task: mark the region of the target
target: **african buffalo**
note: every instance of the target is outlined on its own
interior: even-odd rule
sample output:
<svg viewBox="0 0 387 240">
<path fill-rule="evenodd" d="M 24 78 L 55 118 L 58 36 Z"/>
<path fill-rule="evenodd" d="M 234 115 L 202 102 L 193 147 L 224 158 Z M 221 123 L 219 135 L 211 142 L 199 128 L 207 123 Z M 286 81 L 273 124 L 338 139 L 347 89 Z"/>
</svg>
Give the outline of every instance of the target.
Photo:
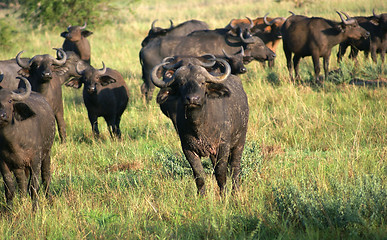
<svg viewBox="0 0 387 240">
<path fill-rule="evenodd" d="M 24 51 L 19 52 L 16 57 L 16 60 L 19 66 L 22 68 L 19 72 L 22 76 L 26 77 L 31 84 L 32 90 L 41 93 L 45 97 L 47 101 L 53 109 L 58 127 L 59 134 L 61 142 L 65 142 L 66 137 L 65 122 L 64 123 L 62 92 L 61 85 L 63 81 L 61 76 L 59 74 L 63 74 L 64 70 L 60 68 L 66 63 L 67 55 L 63 50 L 59 49 L 60 53 L 61 59 L 57 59 L 48 54 L 41 55 L 37 55 L 32 58 L 26 63 L 20 60 L 20 56 Z"/>
<path fill-rule="evenodd" d="M 256 36 L 262 39 L 262 40 L 270 50 L 271 49 L 275 53 L 278 46 L 282 38 L 280 30 L 282 25 L 286 19 L 282 17 L 271 18 L 267 17 L 269 13 L 268 13 L 263 17 L 259 17 L 253 20 L 252 19 L 253 25 L 250 30 L 252 35 Z M 235 25 L 247 24 L 249 20 L 247 19 L 233 19 L 230 23 L 226 28 L 231 24 Z M 274 66 L 274 59 L 268 61 L 269 68 Z"/>
<path fill-rule="evenodd" d="M 299 78 L 299 62 L 302 57 L 308 56 L 312 56 L 314 66 L 315 78 L 316 83 L 319 79 L 320 67 L 319 58 L 323 57 L 325 76 L 325 80 L 327 79 L 328 75 L 329 60 L 332 47 L 348 39 L 355 39 L 366 38 L 370 35 L 366 30 L 359 26 L 356 19 L 350 18 L 344 19 L 341 13 L 337 12 L 341 18 L 341 22 L 335 22 L 327 19 L 316 17 L 309 18 L 304 16 L 294 15 L 289 17 L 282 26 L 281 30 L 283 38 L 283 47 L 287 61 L 287 66 L 291 80 L 293 81 L 291 56 L 294 53 L 293 61 L 296 78 Z"/>
<path fill-rule="evenodd" d="M 358 22 L 360 26 L 370 32 L 370 37 L 366 39 L 353 40 L 349 40 L 342 42 L 339 46 L 339 50 L 337 54 L 337 61 L 340 62 L 348 46 L 351 46 L 350 58 L 356 59 L 359 51 L 364 51 L 366 58 L 371 51 L 371 58 L 376 64 L 377 60 L 377 53 L 379 53 L 381 57 L 382 63 L 384 63 L 384 57 L 387 50 L 387 13 L 377 15 L 373 10 L 373 16 L 365 17 L 362 16 L 354 17 Z"/>
<path fill-rule="evenodd" d="M 21 193 L 26 194 L 28 190 L 35 207 L 37 198 L 37 192 L 39 188 L 39 175 L 41 175 L 44 189 L 46 196 L 49 196 L 49 187 L 51 175 L 50 170 L 50 154 L 55 134 L 55 121 L 54 114 L 50 106 L 42 95 L 31 91 L 31 86 L 27 79 L 20 77 L 26 86 L 26 90 L 18 92 L 6 89 L 0 89 L 0 167 L 4 182 L 5 195 L 8 207 L 12 207 L 12 203 L 15 193 L 15 187 L 13 173 L 16 178 L 17 184 Z"/>
<path fill-rule="evenodd" d="M 245 143 L 249 112 L 248 101 L 240 79 L 236 76 L 230 74 L 231 68 L 224 59 L 215 59 L 224 65 L 224 71 L 220 74 L 211 74 L 200 64 L 198 65 L 191 61 L 187 65 L 179 64 L 167 68 L 169 72 L 160 80 L 157 75 L 159 68 L 168 65 L 168 62 L 164 62 L 154 67 L 151 74 L 151 80 L 157 87 L 161 88 L 157 99 L 161 109 L 166 102 L 168 107 L 163 111 L 173 122 L 180 138 L 182 149 L 193 170 L 198 192 L 205 195 L 205 173 L 201 161 L 202 157 L 210 157 L 215 171 L 215 176 L 221 193 L 223 193 L 226 183 L 228 164 L 231 170 L 233 185 L 233 190 L 237 190 L 239 185 L 239 179 L 241 158 Z"/>
<path fill-rule="evenodd" d="M 103 63 L 103 69 L 95 69 L 91 66 L 83 70 L 79 69 L 79 64 L 76 68 L 81 77 L 70 80 L 66 85 L 67 86 L 79 89 L 84 83 L 83 94 L 83 99 L 88 112 L 88 115 L 95 137 L 99 137 L 98 121 L 98 117 L 103 117 L 108 125 L 109 132 L 112 138 L 115 137 L 119 139 L 121 138 L 120 122 L 121 117 L 127 106 L 129 97 L 129 90 L 122 76 L 118 71 L 108 68 L 107 69 Z"/>
<path fill-rule="evenodd" d="M 82 60 L 90 64 L 90 60 L 91 54 L 90 44 L 87 38 L 89 36 L 93 33 L 93 32 L 86 30 L 85 29 L 87 25 L 85 22 L 84 26 L 68 26 L 67 31 L 61 33 L 61 36 L 65 39 L 63 43 L 62 47 L 64 51 L 72 51 L 76 53 L 80 58 Z"/>
<path fill-rule="evenodd" d="M 253 60 L 271 60 L 276 56 L 271 50 L 267 48 L 260 38 L 254 37 L 244 38 L 243 33 L 239 31 L 239 36 L 235 36 L 229 33 L 230 29 L 217 29 L 215 30 L 208 30 L 196 31 L 184 37 L 166 37 L 153 41 L 140 50 L 140 56 L 144 82 L 141 88 L 142 92 L 148 101 L 152 99 L 154 87 L 153 83 L 150 80 L 150 74 L 153 67 L 162 62 L 165 57 L 172 56 L 190 56 L 197 57 L 208 53 L 217 56 L 224 55 L 224 51 L 228 54 L 233 55 L 240 52 L 242 46 L 244 50 L 244 55 L 243 59 L 244 63 L 248 63 Z"/>
<path fill-rule="evenodd" d="M 165 28 L 155 27 L 155 22 L 158 20 L 154 20 L 151 25 L 151 28 L 148 33 L 148 36 L 144 38 L 144 39 L 141 44 L 142 47 L 146 46 L 149 42 L 158 37 L 169 36 L 185 36 L 192 32 L 199 30 L 205 30 L 209 29 L 209 28 L 208 24 L 202 21 L 194 20 L 194 19 L 182 23 L 176 26 L 174 26 L 172 20 L 170 20 L 170 26 L 169 28 Z"/>
</svg>

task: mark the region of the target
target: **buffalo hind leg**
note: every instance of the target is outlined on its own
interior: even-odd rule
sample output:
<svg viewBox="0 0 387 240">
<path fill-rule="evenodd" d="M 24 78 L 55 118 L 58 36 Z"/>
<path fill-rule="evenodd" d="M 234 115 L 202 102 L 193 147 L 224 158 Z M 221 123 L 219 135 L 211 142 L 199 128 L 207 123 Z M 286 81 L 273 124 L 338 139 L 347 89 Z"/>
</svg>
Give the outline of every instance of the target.
<svg viewBox="0 0 387 240">
<path fill-rule="evenodd" d="M 324 80 L 326 81 L 328 80 L 329 70 L 329 66 L 330 52 L 328 55 L 323 57 L 324 74 Z"/>
<path fill-rule="evenodd" d="M 243 145 L 242 145 L 231 150 L 229 160 L 230 169 L 232 178 L 232 188 L 233 192 L 235 192 L 239 190 L 239 182 L 241 167 L 241 159 L 244 147 Z"/>
<path fill-rule="evenodd" d="M 315 83 L 319 82 L 320 66 L 319 60 L 319 56 L 317 55 L 312 55 L 312 58 L 314 66 L 314 70 L 315 76 L 314 75 Z"/>
<path fill-rule="evenodd" d="M 61 113 L 60 111 L 55 114 L 55 118 L 57 123 L 58 128 L 59 136 L 61 140 L 61 143 L 64 143 L 66 140 L 66 125 L 64 120 L 63 111 L 63 109 Z"/>
<path fill-rule="evenodd" d="M 293 60 L 294 69 L 295 73 L 295 81 L 300 81 L 299 68 L 299 64 L 301 57 L 297 55 L 294 55 Z"/>
<path fill-rule="evenodd" d="M 294 81 L 293 77 L 293 73 L 292 70 L 293 72 L 292 60 L 291 62 L 292 55 L 291 51 L 290 51 L 286 48 L 286 44 L 284 43 L 283 47 L 287 62 L 287 67 L 289 74 L 290 79 L 293 83 Z"/>
</svg>

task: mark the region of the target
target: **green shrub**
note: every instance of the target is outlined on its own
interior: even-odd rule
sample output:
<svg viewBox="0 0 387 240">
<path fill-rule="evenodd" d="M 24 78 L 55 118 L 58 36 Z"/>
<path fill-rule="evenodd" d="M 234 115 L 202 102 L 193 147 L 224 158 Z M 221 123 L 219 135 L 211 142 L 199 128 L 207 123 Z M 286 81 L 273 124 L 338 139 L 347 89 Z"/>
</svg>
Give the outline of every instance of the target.
<svg viewBox="0 0 387 240">
<path fill-rule="evenodd" d="M 20 5 L 21 17 L 26 21 L 32 23 L 35 27 L 40 26 L 44 26 L 51 29 L 55 27 L 66 27 L 70 24 L 76 25 L 77 24 L 81 25 L 85 20 L 88 24 L 99 23 L 104 23 L 103 18 L 103 13 L 112 10 L 107 3 L 107 0 L 91 0 L 87 1 L 79 0 L 21 0 Z"/>
</svg>

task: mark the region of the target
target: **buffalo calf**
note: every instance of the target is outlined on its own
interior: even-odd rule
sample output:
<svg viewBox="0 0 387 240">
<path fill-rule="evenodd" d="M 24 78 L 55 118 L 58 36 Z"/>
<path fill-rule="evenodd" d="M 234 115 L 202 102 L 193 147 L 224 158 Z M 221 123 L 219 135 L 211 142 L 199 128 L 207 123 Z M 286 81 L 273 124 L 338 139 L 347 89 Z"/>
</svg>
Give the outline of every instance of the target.
<svg viewBox="0 0 387 240">
<path fill-rule="evenodd" d="M 76 70 L 82 76 L 78 79 L 73 79 L 66 83 L 66 86 L 73 87 L 79 89 L 84 83 L 83 94 L 83 99 L 88 112 L 88 115 L 95 137 L 99 137 L 98 121 L 98 117 L 103 117 L 107 123 L 110 135 L 119 139 L 121 138 L 120 123 L 121 117 L 127 106 L 129 95 L 129 90 L 122 76 L 118 71 L 108 68 L 107 69 L 103 63 L 103 69 L 95 69 L 90 66 L 84 70 L 80 70 L 80 64 L 78 64 Z"/>
</svg>

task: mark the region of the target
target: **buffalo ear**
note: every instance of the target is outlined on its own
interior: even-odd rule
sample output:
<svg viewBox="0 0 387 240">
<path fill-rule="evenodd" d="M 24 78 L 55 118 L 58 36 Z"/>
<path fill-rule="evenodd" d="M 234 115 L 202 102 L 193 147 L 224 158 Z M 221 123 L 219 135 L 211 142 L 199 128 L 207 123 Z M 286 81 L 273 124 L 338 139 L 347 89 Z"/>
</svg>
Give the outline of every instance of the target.
<svg viewBox="0 0 387 240">
<path fill-rule="evenodd" d="M 66 37 L 68 33 L 66 30 L 64 33 L 63 31 L 60 35 L 61 37 L 66 38 Z"/>
<path fill-rule="evenodd" d="M 372 22 L 370 23 L 376 26 L 379 26 L 379 19 L 373 19 L 369 21 Z"/>
<path fill-rule="evenodd" d="M 221 83 L 208 83 L 207 86 L 207 96 L 210 98 L 214 98 L 229 97 L 231 93 L 228 87 Z"/>
<path fill-rule="evenodd" d="M 346 26 L 344 23 L 341 23 L 337 25 L 336 24 L 335 29 L 340 32 L 345 32 Z"/>
<path fill-rule="evenodd" d="M 25 69 L 23 68 L 19 70 L 18 73 L 20 75 L 27 78 L 30 76 L 29 69 Z"/>
<path fill-rule="evenodd" d="M 81 34 L 83 37 L 87 37 L 93 34 L 93 32 L 87 30 L 83 30 Z"/>
<path fill-rule="evenodd" d="M 169 87 L 165 87 L 167 88 L 161 88 L 157 96 L 156 101 L 158 104 L 162 104 L 166 101 L 167 101 L 170 96 L 173 95 L 173 89 Z"/>
<path fill-rule="evenodd" d="M 13 110 L 14 118 L 18 121 L 22 121 L 27 119 L 35 115 L 35 113 L 27 104 L 20 102 L 16 102 L 14 105 L 14 112 Z"/>
<path fill-rule="evenodd" d="M 65 82 L 65 86 L 70 87 L 74 87 L 72 88 L 78 89 L 82 86 L 82 82 L 80 78 L 74 78 L 72 79 L 66 83 Z"/>
<path fill-rule="evenodd" d="M 103 75 L 99 77 L 99 81 L 102 86 L 105 86 L 109 84 L 117 82 L 115 81 L 117 80 L 108 75 Z"/>
</svg>

